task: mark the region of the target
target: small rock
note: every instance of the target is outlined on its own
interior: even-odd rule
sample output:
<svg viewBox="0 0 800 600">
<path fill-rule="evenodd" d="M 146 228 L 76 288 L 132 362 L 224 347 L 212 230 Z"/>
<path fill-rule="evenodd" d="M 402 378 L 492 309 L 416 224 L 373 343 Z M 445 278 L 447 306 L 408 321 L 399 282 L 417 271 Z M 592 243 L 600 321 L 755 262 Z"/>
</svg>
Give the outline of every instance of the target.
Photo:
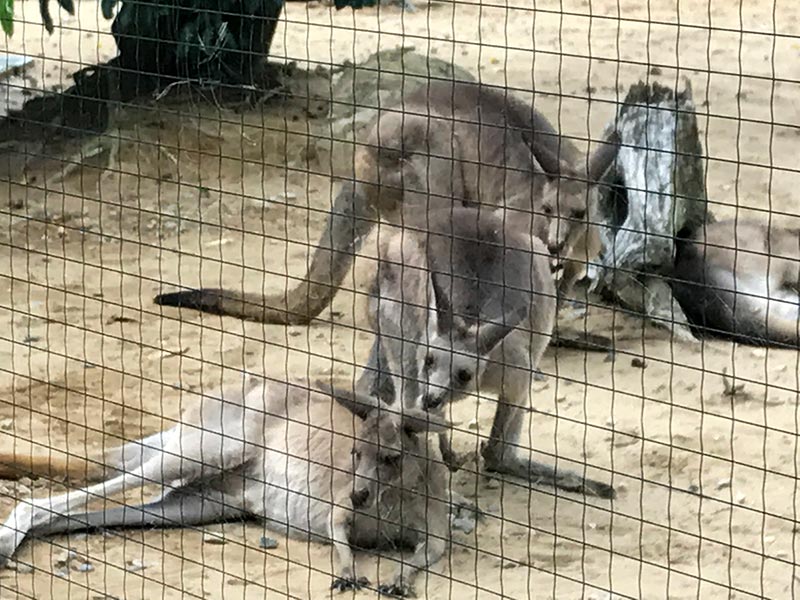
<svg viewBox="0 0 800 600">
<path fill-rule="evenodd" d="M 534 380 L 539 382 L 546 381 L 548 376 L 540 371 L 536 370 L 535 372 L 534 370 Z"/>
<path fill-rule="evenodd" d="M 479 425 L 477 419 L 473 419 L 469 421 L 468 426 L 467 426 L 469 430 L 477 430 L 479 429 Z"/>
<path fill-rule="evenodd" d="M 742 493 L 738 493 L 735 498 L 735 502 L 740 505 L 744 505 L 746 501 L 746 495 Z"/>
<path fill-rule="evenodd" d="M 636 368 L 645 369 L 647 366 L 646 362 L 643 359 L 636 357 L 631 360 L 631 366 L 635 367 Z"/>
<path fill-rule="evenodd" d="M 265 536 L 261 536 L 259 543 L 260 548 L 269 550 L 278 548 L 278 542 L 276 539 Z"/>
<path fill-rule="evenodd" d="M 660 67 L 656 66 L 652 66 L 649 71 L 650 75 L 652 75 L 657 76 L 662 74 L 662 70 Z"/>
<path fill-rule="evenodd" d="M 126 570 L 131 572 L 135 572 L 143 570 L 147 567 L 141 560 L 137 559 L 133 559 L 126 562 L 125 565 Z"/>
<path fill-rule="evenodd" d="M 721 490 L 726 489 L 731 487 L 731 480 L 729 479 L 722 479 L 717 482 L 716 488 L 717 490 Z"/>
<path fill-rule="evenodd" d="M 492 490 L 499 489 L 500 485 L 499 481 L 493 478 L 486 478 L 484 484 L 485 489 Z"/>
<path fill-rule="evenodd" d="M 203 537 L 203 543 L 214 545 L 222 545 L 226 543 L 225 539 L 222 535 L 214 533 L 205 533 Z"/>
<path fill-rule="evenodd" d="M 13 419 L 11 418 L 5 418 L 1 420 L 0 421 L 0 430 L 7 431 L 11 429 L 13 425 Z"/>
<path fill-rule="evenodd" d="M 687 491 L 692 494 L 699 494 L 700 492 L 700 488 L 696 484 L 692 484 L 687 487 Z"/>
<path fill-rule="evenodd" d="M 55 568 L 63 568 L 68 566 L 70 562 L 81 557 L 74 549 L 69 549 L 66 553 L 57 558 L 54 564 Z"/>
<path fill-rule="evenodd" d="M 83 562 L 81 563 L 76 565 L 73 569 L 79 572 L 90 572 L 94 571 L 94 568 L 92 564 L 88 562 Z"/>
<path fill-rule="evenodd" d="M 556 398 L 556 402 L 558 403 L 562 403 L 566 401 L 567 400 L 567 396 L 560 396 Z"/>
<path fill-rule="evenodd" d="M 18 573 L 23 574 L 32 573 L 33 569 L 32 565 L 21 563 L 14 561 L 9 561 L 6 566 L 7 569 L 16 571 Z"/>
<path fill-rule="evenodd" d="M 512 561 L 504 561 L 502 565 L 502 569 L 511 569 L 519 567 L 520 565 L 519 563 Z"/>
<path fill-rule="evenodd" d="M 463 517 L 457 517 L 451 519 L 451 524 L 453 528 L 462 532 L 468 535 L 474 530 L 475 524 L 474 520 L 469 518 Z"/>
<path fill-rule="evenodd" d="M 213 240 L 205 244 L 206 247 L 216 247 L 229 244 L 232 240 L 227 238 L 221 238 L 223 239 Z"/>
</svg>

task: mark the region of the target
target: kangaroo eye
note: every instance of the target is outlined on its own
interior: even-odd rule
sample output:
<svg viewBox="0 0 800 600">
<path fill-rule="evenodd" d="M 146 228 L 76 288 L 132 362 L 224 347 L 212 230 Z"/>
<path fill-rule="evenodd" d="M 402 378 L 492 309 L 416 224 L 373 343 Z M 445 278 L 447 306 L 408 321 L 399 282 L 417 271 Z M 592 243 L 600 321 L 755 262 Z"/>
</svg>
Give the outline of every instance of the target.
<svg viewBox="0 0 800 600">
<path fill-rule="evenodd" d="M 542 209 L 543 214 L 548 215 L 548 216 L 553 214 L 552 213 L 553 211 L 551 206 L 544 206 Z"/>
<path fill-rule="evenodd" d="M 395 455 L 390 455 L 382 456 L 380 460 L 384 465 L 392 467 L 399 465 L 401 461 L 402 455 L 397 454 Z"/>
<path fill-rule="evenodd" d="M 465 369 L 459 369 L 456 374 L 456 378 L 459 383 L 463 385 L 467 384 L 471 381 L 473 376 L 471 372 Z"/>
<path fill-rule="evenodd" d="M 579 211 L 574 211 L 572 215 L 574 219 L 581 220 L 585 217 L 587 211 L 583 210 L 577 210 Z"/>
<path fill-rule="evenodd" d="M 424 360 L 424 367 L 426 370 L 430 370 L 434 365 L 435 361 L 434 356 L 431 354 L 427 354 Z"/>
</svg>

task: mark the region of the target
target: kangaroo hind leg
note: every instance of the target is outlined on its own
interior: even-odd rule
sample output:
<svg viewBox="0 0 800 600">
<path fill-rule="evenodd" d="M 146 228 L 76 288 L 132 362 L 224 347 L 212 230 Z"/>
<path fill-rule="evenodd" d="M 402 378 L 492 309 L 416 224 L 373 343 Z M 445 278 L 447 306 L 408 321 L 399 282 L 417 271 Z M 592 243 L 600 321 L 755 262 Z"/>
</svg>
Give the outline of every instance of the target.
<svg viewBox="0 0 800 600">
<path fill-rule="evenodd" d="M 498 402 L 497 410 L 491 431 L 489 440 L 482 446 L 482 453 L 487 471 L 527 479 L 533 483 L 551 486 L 567 491 L 610 499 L 615 497 L 613 486 L 584 477 L 573 471 L 561 470 L 539 462 L 525 459 L 519 456 L 517 444 L 524 415 L 522 409 L 507 402 L 501 397 Z"/>
<path fill-rule="evenodd" d="M 114 528 L 174 528 L 246 518 L 247 514 L 242 508 L 238 497 L 230 496 L 219 490 L 211 488 L 203 481 L 167 493 L 156 500 L 142 505 L 125 505 L 112 508 L 69 515 L 58 515 L 48 523 L 35 529 L 32 533 L 37 536 L 43 536 L 83 531 L 91 531 Z"/>
</svg>

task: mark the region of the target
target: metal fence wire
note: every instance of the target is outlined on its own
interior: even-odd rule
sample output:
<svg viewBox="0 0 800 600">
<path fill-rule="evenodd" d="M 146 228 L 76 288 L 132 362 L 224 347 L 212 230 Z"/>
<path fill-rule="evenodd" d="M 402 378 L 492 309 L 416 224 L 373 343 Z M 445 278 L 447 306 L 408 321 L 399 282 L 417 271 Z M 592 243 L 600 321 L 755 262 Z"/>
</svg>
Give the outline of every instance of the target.
<svg viewBox="0 0 800 600">
<path fill-rule="evenodd" d="M 800 593 L 798 518 L 800 291 L 800 229 L 797 225 L 800 64 L 800 4 L 773 1 L 474 0 L 299 0 L 56 0 L 1 2 L 0 120 L 0 597 L 40 599 L 417 597 L 459 598 L 796 598 Z"/>
</svg>

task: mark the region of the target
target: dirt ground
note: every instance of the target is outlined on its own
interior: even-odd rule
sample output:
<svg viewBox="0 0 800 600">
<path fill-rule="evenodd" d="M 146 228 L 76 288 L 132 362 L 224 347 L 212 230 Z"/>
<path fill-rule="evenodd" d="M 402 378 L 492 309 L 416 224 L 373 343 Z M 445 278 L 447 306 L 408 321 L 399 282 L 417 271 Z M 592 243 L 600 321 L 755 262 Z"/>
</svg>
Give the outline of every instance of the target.
<svg viewBox="0 0 800 600">
<path fill-rule="evenodd" d="M 340 292 L 331 308 L 308 328 L 269 326 L 155 308 L 152 296 L 177 284 L 278 289 L 304 273 L 307 250 L 321 231 L 333 187 L 323 159 L 310 170 L 305 140 L 311 123 L 295 105 L 240 112 L 202 107 L 144 112 L 136 125 L 121 129 L 119 164 L 102 178 L 87 168 L 49 186 L 4 186 L 0 203 L 0 391 L 0 447 L 83 455 L 170 426 L 197 394 L 237 380 L 243 368 L 277 377 L 331 372 L 347 375 L 365 359 L 369 344 L 363 294 Z M 790 598 L 800 593 L 796 523 L 798 507 L 798 353 L 755 349 L 722 342 L 686 344 L 617 311 L 592 308 L 589 321 L 595 332 L 615 335 L 616 357 L 550 349 L 541 368 L 548 380 L 535 383 L 529 443 L 546 460 L 587 463 L 589 476 L 613 480 L 620 496 L 612 503 L 458 473 L 452 483 L 490 514 L 471 535 L 456 533 L 451 554 L 418 583 L 418 595 L 434 598 Z M 441 3 L 403 14 L 398 8 L 338 12 L 318 4 L 289 3 L 272 54 L 310 67 L 360 60 L 373 52 L 403 44 L 459 64 L 484 80 L 536 91 L 537 105 L 571 136 L 597 135 L 614 114 L 614 104 L 640 77 L 678 86 L 686 76 L 693 86 L 707 163 L 708 194 L 717 214 L 767 219 L 767 208 L 786 221 L 797 212 L 800 67 L 800 7 L 791 2 L 639 2 L 632 0 L 514 0 L 501 4 Z M 277 550 L 259 550 L 262 528 L 255 523 L 174 530 L 80 535 L 28 542 L 20 549 L 18 570 L 0 570 L 0 598 L 319 598 L 329 595 L 331 548 L 280 539 Z M 27 21 L 10 41 L 11 49 L 39 56 L 27 84 L 55 86 L 80 64 L 110 57 L 114 47 L 96 2 L 81 2 L 76 18 L 63 17 L 55 35 L 43 38 L 35 2 L 17 2 Z M 453 411 L 458 449 L 474 449 L 490 423 L 492 402 L 459 404 Z M 6 514 L 16 501 L 63 486 L 25 480 L 0 484 L 0 513 Z M 369 243 L 346 287 L 364 292 L 375 245 Z M 362 572 L 374 581 L 394 568 L 391 560 L 363 556 Z M 86 556 L 95 569 L 82 573 L 59 564 L 69 547 Z M 723 369 L 744 386 L 735 396 L 724 395 Z M 224 532 L 225 545 L 202 543 L 207 531 Z"/>
</svg>

